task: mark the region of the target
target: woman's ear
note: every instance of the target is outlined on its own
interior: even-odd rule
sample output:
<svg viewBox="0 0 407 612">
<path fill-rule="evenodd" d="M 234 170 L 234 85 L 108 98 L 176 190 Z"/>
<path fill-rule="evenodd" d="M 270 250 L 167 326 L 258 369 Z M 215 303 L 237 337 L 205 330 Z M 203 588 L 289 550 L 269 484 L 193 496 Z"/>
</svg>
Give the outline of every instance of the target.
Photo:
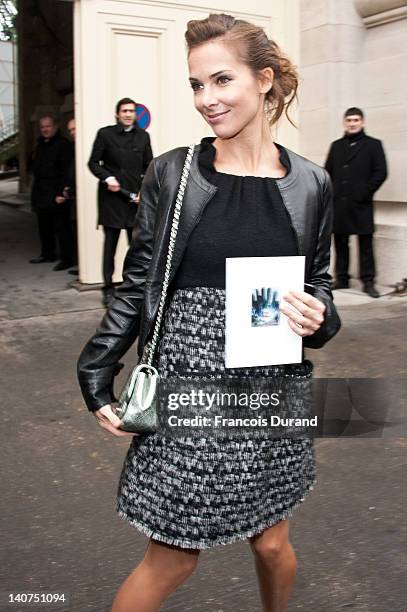
<svg viewBox="0 0 407 612">
<path fill-rule="evenodd" d="M 260 93 L 264 93 L 265 94 L 271 90 L 273 83 L 274 73 L 271 67 L 267 67 L 261 70 L 260 70 L 258 74 L 259 88 Z"/>
</svg>

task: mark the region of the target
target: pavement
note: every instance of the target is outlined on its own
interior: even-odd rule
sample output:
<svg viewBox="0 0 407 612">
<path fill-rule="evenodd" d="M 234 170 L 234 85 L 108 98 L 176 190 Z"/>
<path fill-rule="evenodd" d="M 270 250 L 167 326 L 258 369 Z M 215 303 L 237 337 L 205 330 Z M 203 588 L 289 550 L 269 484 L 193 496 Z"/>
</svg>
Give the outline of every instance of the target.
<svg viewBox="0 0 407 612">
<path fill-rule="evenodd" d="M 148 540 L 116 516 L 114 505 L 118 478 L 128 442 L 105 435 L 85 408 L 75 379 L 76 356 L 103 316 L 99 291 L 80 292 L 69 286 L 73 278 L 65 272 L 52 272 L 52 264 L 30 265 L 28 259 L 39 254 L 35 219 L 24 206 L 0 205 L 0 381 L 2 393 L 0 456 L 3 472 L 3 487 L 0 499 L 1 533 L 0 596 L 7 592 L 46 592 L 70 594 L 70 605 L 33 606 L 32 610 L 107 612 L 119 584 L 143 556 Z M 390 390 L 386 408 L 396 426 L 377 435 L 316 439 L 318 482 L 314 490 L 296 512 L 291 523 L 292 541 L 298 555 L 298 571 L 289 612 L 338 612 L 347 609 L 357 612 L 404 612 L 407 608 L 406 484 L 407 438 L 396 425 L 407 416 L 406 403 L 391 400 L 391 390 L 406 382 L 407 367 L 405 331 L 407 327 L 406 297 L 388 295 L 375 301 L 359 291 L 356 283 L 351 290 L 336 292 L 336 303 L 343 321 L 343 329 L 324 349 L 309 352 L 317 377 L 374 379 L 379 389 Z M 165 612 L 261 612 L 251 551 L 245 541 L 201 552 L 199 566 L 193 576 L 171 596 L 162 608 Z M 136 360 L 133 347 L 125 359 L 127 368 Z M 27 610 L 25 606 L 9 608 L 3 604 L 3 610 Z"/>
<path fill-rule="evenodd" d="M 0 203 L 8 204 L 9 206 L 13 206 L 29 212 L 30 210 L 30 197 L 28 193 L 19 193 L 19 181 L 18 177 L 12 176 L 11 177 L 2 175 L 4 176 L 0 176 Z"/>
</svg>

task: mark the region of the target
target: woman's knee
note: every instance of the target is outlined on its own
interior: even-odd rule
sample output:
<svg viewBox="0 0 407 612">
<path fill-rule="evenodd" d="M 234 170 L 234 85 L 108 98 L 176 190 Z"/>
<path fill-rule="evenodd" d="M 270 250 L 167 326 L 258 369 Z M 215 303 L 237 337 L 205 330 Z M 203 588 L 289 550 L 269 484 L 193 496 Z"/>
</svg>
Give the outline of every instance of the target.
<svg viewBox="0 0 407 612">
<path fill-rule="evenodd" d="M 181 582 L 187 579 L 195 570 L 197 566 L 198 562 L 199 554 L 194 554 L 187 553 L 178 557 L 176 560 L 172 569 L 175 575 Z"/>
<path fill-rule="evenodd" d="M 281 557 L 292 551 L 292 548 L 289 541 L 289 530 L 288 521 L 282 521 L 276 525 L 249 539 L 251 548 L 254 555 L 261 561 L 271 565 L 279 561 Z"/>
<path fill-rule="evenodd" d="M 188 578 L 194 571 L 198 563 L 199 557 L 199 550 L 185 549 L 160 543 L 150 542 L 145 558 L 145 561 L 150 565 L 154 566 L 155 570 L 159 572 L 161 577 L 170 579 L 172 581 L 181 582 Z"/>
</svg>

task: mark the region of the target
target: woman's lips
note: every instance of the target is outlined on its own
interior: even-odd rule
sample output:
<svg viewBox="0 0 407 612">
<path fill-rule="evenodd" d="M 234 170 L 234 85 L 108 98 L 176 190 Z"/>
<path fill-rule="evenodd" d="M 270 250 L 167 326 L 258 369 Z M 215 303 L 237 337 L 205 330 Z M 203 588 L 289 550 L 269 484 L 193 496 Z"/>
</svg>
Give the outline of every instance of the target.
<svg viewBox="0 0 407 612">
<path fill-rule="evenodd" d="M 225 111 L 220 113 L 215 113 L 211 115 L 206 115 L 206 118 L 208 122 L 212 124 L 219 123 L 223 118 L 229 111 Z"/>
</svg>

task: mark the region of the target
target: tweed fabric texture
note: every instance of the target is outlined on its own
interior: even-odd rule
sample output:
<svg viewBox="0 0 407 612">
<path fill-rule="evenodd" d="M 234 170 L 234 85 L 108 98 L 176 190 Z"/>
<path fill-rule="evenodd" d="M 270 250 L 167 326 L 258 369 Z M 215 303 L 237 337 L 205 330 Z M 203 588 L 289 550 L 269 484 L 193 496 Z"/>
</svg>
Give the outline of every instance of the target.
<svg viewBox="0 0 407 612">
<path fill-rule="evenodd" d="M 306 493 L 313 488 L 315 473 L 312 439 L 306 438 L 221 438 L 196 436 L 168 437 L 158 432 L 134 437 L 125 460 L 118 488 L 117 507 L 118 514 L 143 533 L 153 539 L 184 548 L 203 549 L 231 543 L 257 534 L 291 515 L 295 507 L 304 500 Z M 224 369 L 224 321 L 225 293 L 223 289 L 198 287 L 175 290 L 165 315 L 157 355 L 157 363 L 161 377 L 205 377 L 290 376 L 307 377 L 311 375 L 309 362 L 294 365 L 241 369 Z"/>
</svg>

